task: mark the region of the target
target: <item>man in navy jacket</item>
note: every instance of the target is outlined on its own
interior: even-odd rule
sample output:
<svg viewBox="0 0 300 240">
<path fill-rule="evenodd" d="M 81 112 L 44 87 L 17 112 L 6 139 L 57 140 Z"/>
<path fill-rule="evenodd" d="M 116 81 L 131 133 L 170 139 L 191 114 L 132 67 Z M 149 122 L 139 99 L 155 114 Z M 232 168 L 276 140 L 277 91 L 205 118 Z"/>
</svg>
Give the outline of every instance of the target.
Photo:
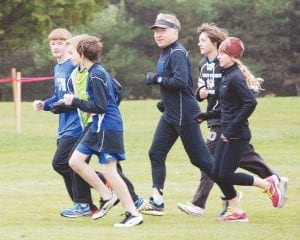
<svg viewBox="0 0 300 240">
<path fill-rule="evenodd" d="M 150 28 L 154 30 L 154 38 L 157 45 L 162 50 L 157 64 L 156 72 L 151 72 L 147 73 L 146 80 L 146 85 L 160 85 L 161 96 L 164 107 L 164 112 L 159 121 L 149 153 L 151 162 L 153 187 L 153 194 L 142 213 L 159 216 L 164 215 L 164 209 L 163 192 L 166 175 L 166 170 L 165 163 L 168 152 L 174 144 L 178 137 L 180 137 L 191 163 L 206 173 L 211 177 L 212 165 L 212 158 L 204 142 L 199 126 L 195 120 L 195 116 L 200 113 L 200 109 L 193 92 L 193 85 L 191 73 L 191 63 L 187 51 L 178 41 L 178 37 L 180 29 L 180 23 L 174 14 L 163 14 L 159 13 L 157 17 L 154 25 Z"/>
</svg>

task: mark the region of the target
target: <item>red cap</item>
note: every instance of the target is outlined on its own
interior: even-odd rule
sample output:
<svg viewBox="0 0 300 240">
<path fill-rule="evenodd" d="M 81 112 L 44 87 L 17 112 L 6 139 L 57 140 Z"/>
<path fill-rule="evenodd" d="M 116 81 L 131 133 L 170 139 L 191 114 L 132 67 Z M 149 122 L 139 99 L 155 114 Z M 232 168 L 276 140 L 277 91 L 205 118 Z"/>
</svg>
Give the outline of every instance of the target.
<svg viewBox="0 0 300 240">
<path fill-rule="evenodd" d="M 243 42 L 238 38 L 234 37 L 227 37 L 221 44 L 219 48 L 219 52 L 223 52 L 230 56 L 238 59 L 241 58 L 245 50 Z"/>
</svg>

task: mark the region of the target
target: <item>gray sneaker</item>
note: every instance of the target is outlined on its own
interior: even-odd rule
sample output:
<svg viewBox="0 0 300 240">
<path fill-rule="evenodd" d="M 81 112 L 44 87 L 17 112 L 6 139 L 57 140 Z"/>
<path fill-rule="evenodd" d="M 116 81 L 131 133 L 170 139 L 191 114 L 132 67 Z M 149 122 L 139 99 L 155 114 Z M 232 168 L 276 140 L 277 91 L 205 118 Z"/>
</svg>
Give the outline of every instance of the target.
<svg viewBox="0 0 300 240">
<path fill-rule="evenodd" d="M 100 218 L 107 214 L 107 213 L 112 207 L 116 205 L 119 200 L 118 199 L 117 195 L 114 193 L 112 193 L 112 195 L 111 199 L 103 201 L 105 200 L 101 199 L 100 202 L 100 206 L 96 213 L 95 212 L 92 216 L 92 219 L 95 220 Z"/>
<path fill-rule="evenodd" d="M 279 204 L 279 208 L 285 207 L 284 206 L 287 198 L 286 195 L 288 187 L 288 183 L 289 179 L 286 177 L 280 177 L 279 185 L 279 189 L 281 193 L 281 200 Z"/>
<path fill-rule="evenodd" d="M 204 215 L 204 211 L 205 211 L 204 209 L 198 206 L 193 204 L 193 203 L 188 202 L 186 203 L 178 203 L 177 206 L 180 210 L 187 214 L 200 217 Z"/>
</svg>

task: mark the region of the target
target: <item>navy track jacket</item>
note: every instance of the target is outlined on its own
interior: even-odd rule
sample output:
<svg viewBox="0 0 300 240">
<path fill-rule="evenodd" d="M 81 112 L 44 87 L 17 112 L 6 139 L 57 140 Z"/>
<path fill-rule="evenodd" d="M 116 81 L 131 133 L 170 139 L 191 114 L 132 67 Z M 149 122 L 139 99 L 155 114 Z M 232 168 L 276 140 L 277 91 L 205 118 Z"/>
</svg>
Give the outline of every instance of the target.
<svg viewBox="0 0 300 240">
<path fill-rule="evenodd" d="M 193 92 L 193 84 L 191 72 L 191 63 L 186 49 L 178 42 L 175 42 L 162 50 L 157 65 L 157 74 L 163 78 L 160 84 L 161 96 L 164 106 L 164 110 L 163 117 L 169 122 L 178 126 L 196 123 L 195 118 L 200 111 L 198 103 Z"/>
</svg>

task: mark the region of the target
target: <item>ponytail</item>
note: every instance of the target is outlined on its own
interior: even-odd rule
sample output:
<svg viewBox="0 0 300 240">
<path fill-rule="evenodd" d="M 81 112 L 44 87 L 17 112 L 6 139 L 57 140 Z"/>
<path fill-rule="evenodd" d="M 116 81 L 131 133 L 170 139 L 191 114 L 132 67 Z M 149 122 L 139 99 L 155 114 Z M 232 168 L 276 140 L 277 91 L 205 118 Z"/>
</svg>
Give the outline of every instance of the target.
<svg viewBox="0 0 300 240">
<path fill-rule="evenodd" d="M 261 90 L 265 90 L 262 88 L 261 87 L 262 82 L 263 84 L 264 79 L 260 78 L 256 78 L 250 71 L 247 66 L 246 66 L 238 59 L 234 59 L 234 61 L 238 66 L 243 74 L 246 82 L 250 90 L 251 90 L 256 93 L 257 93 Z"/>
</svg>

